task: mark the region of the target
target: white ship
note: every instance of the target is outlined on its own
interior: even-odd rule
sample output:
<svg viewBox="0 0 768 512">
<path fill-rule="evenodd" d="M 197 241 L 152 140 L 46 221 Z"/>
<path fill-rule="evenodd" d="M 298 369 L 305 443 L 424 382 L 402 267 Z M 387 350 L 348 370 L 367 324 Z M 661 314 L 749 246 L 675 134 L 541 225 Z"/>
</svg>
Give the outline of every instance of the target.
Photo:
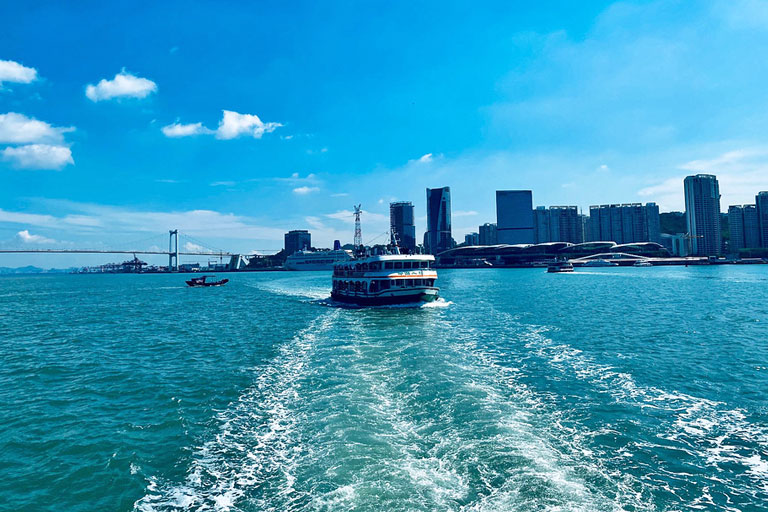
<svg viewBox="0 0 768 512">
<path fill-rule="evenodd" d="M 284 267 L 288 270 L 313 271 L 326 270 L 333 270 L 334 264 L 351 260 L 352 256 L 351 251 L 341 250 L 311 251 L 305 251 L 301 250 L 287 257 Z"/>
<path fill-rule="evenodd" d="M 438 274 L 434 269 L 434 255 L 425 255 L 380 254 L 368 256 L 342 263 L 338 263 L 334 266 L 332 296 L 334 300 L 362 305 L 379 305 L 434 301 L 438 298 L 439 288 L 434 286 Z"/>
</svg>

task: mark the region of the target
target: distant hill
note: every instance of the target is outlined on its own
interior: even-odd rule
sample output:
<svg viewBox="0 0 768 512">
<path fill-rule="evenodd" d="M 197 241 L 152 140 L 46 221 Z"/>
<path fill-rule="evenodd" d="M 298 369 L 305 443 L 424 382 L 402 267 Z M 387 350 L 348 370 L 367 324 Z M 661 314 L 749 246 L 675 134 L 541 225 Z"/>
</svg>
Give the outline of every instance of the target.
<svg viewBox="0 0 768 512">
<path fill-rule="evenodd" d="M 60 269 L 44 269 L 39 267 L 33 266 L 26 266 L 24 267 L 11 268 L 9 267 L 0 267 L 0 275 L 23 274 L 40 274 L 63 273 L 69 273 L 77 269 L 76 268 Z"/>
<path fill-rule="evenodd" d="M 661 233 L 671 234 L 686 233 L 687 231 L 685 215 L 683 212 L 669 212 L 660 214 L 660 225 Z"/>
</svg>

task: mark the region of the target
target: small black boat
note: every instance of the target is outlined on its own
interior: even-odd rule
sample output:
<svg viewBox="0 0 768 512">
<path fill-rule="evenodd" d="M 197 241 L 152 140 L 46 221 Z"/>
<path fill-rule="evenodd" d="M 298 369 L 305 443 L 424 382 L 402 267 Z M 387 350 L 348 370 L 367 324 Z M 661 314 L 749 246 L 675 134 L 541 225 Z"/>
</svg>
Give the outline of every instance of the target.
<svg viewBox="0 0 768 512">
<path fill-rule="evenodd" d="M 211 277 L 212 278 L 216 276 L 202 276 L 200 277 L 195 277 L 190 280 L 186 281 L 186 284 L 191 287 L 204 287 L 221 286 L 225 284 L 230 280 L 224 279 L 217 281 L 207 281 L 207 278 Z"/>
</svg>

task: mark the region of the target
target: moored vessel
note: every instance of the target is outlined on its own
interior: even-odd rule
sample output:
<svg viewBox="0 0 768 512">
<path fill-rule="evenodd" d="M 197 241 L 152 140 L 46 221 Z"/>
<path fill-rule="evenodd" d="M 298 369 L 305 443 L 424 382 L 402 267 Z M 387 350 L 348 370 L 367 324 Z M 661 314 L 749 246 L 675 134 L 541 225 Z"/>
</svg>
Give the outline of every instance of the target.
<svg viewBox="0 0 768 512">
<path fill-rule="evenodd" d="M 331 298 L 337 301 L 365 306 L 429 302 L 436 300 L 439 295 L 439 288 L 434 286 L 437 275 L 434 265 L 434 256 L 417 254 L 395 254 L 366 255 L 360 258 L 334 265 L 333 284 Z"/>
<path fill-rule="evenodd" d="M 306 271 L 315 270 L 332 270 L 334 265 L 338 263 L 348 261 L 352 259 L 351 251 L 340 249 L 336 250 L 306 251 L 304 250 L 298 251 L 287 257 L 284 266 L 287 270 L 302 270 Z"/>
</svg>

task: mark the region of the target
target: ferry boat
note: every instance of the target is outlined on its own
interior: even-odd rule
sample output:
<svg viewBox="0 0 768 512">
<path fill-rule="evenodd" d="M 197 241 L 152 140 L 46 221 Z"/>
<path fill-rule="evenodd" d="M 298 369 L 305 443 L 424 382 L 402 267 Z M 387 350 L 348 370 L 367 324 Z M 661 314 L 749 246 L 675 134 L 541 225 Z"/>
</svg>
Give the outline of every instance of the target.
<svg viewBox="0 0 768 512">
<path fill-rule="evenodd" d="M 294 253 L 287 257 L 284 267 L 288 270 L 316 271 L 321 270 L 332 270 L 336 263 L 345 262 L 351 260 L 352 256 L 350 251 L 338 249 L 339 250 L 313 251 L 307 251 L 301 250 Z"/>
<path fill-rule="evenodd" d="M 334 265 L 332 299 L 343 302 L 367 306 L 427 302 L 435 301 L 439 295 L 439 288 L 434 286 L 437 275 L 434 265 L 435 259 L 433 255 L 409 254 L 380 254 L 367 256 Z"/>
<path fill-rule="evenodd" d="M 574 266 L 569 261 L 565 260 L 560 260 L 550 263 L 547 267 L 547 273 L 553 273 L 574 272 Z"/>
</svg>

